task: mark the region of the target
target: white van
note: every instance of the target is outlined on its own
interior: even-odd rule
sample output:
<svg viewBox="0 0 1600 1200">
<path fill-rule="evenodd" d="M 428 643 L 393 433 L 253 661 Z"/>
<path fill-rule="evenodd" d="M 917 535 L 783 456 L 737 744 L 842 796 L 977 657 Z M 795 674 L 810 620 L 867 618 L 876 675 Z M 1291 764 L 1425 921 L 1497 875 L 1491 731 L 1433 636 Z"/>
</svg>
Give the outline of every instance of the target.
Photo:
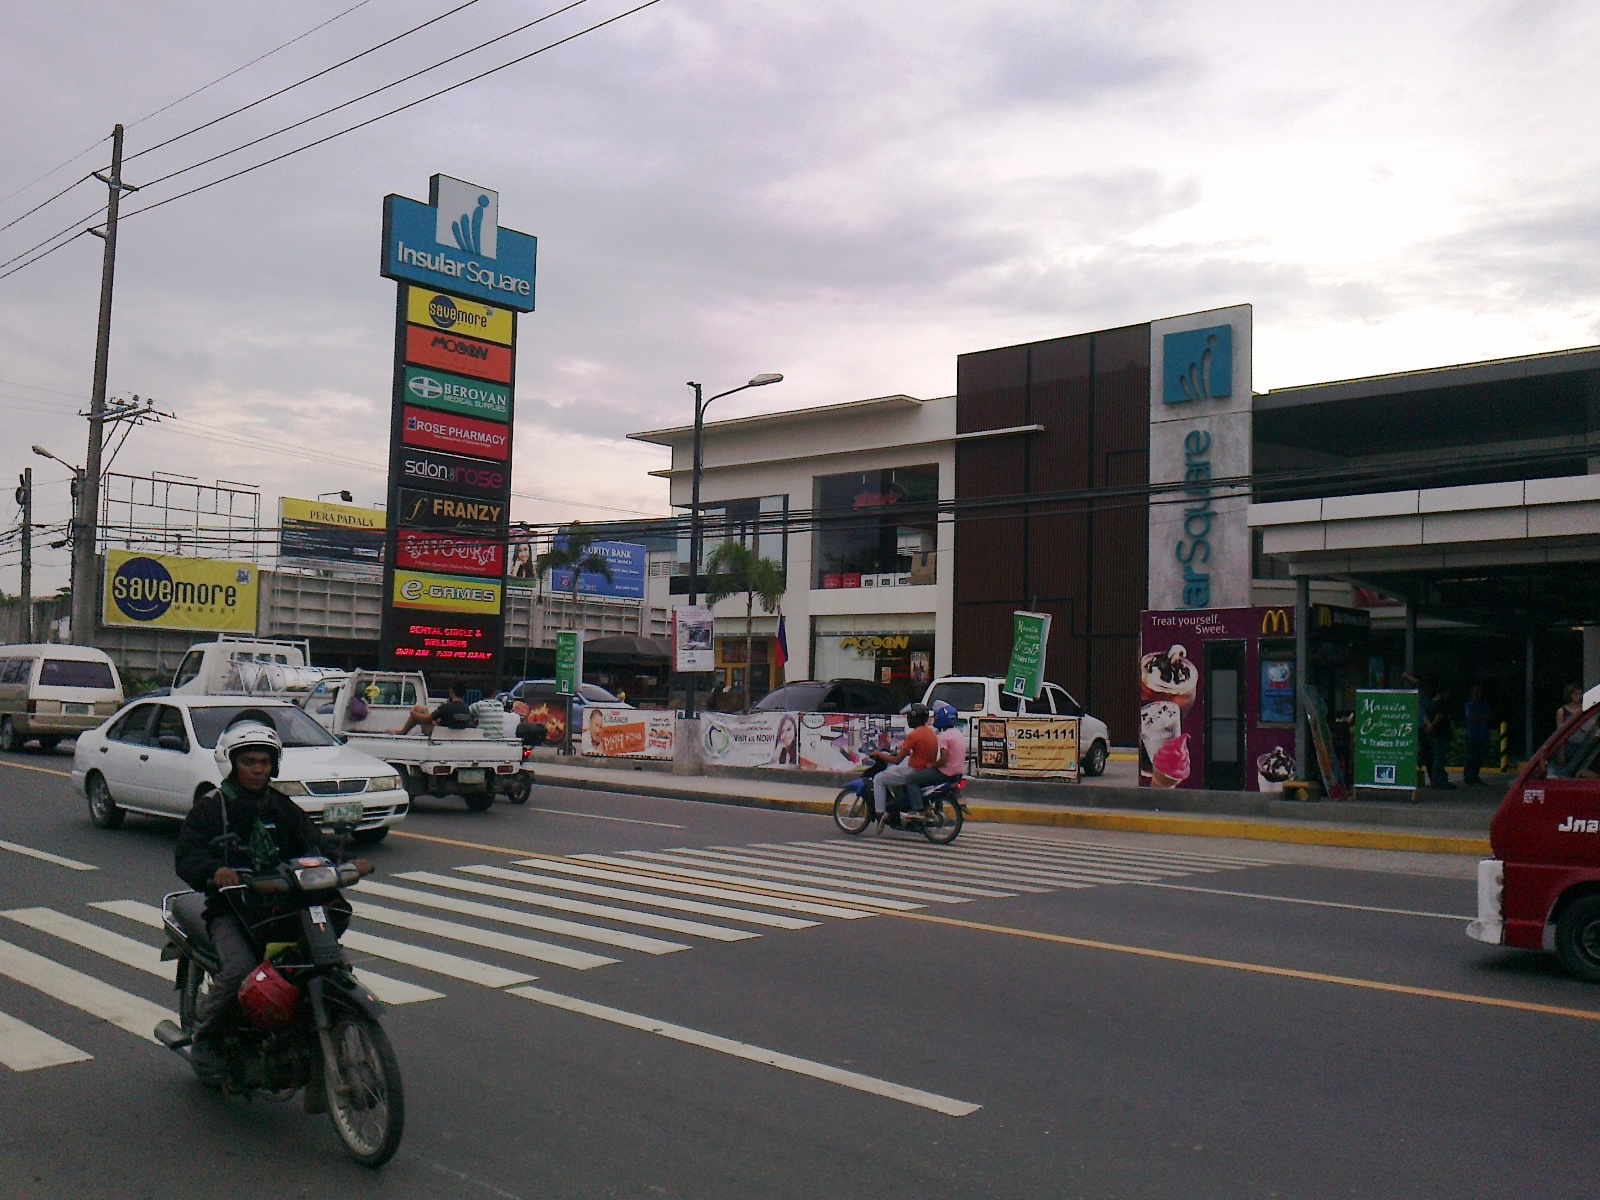
<svg viewBox="0 0 1600 1200">
<path fill-rule="evenodd" d="M 124 701 L 122 685 L 114 663 L 106 653 L 96 648 L 53 644 L 20 644 L 0 646 L 0 750 L 15 751 L 28 741 L 36 739 L 41 749 L 52 750 L 59 741 L 97 726 L 121 707 Z"/>
</svg>

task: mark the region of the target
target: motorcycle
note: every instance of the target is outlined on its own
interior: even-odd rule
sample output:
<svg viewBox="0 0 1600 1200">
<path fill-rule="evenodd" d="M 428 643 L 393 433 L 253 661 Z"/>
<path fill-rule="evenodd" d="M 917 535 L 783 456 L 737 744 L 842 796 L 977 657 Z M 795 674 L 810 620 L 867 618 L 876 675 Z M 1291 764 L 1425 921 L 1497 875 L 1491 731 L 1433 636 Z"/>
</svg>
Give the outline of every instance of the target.
<svg viewBox="0 0 1600 1200">
<path fill-rule="evenodd" d="M 959 798 L 966 785 L 965 777 L 953 777 L 948 781 L 923 788 L 924 808 L 919 811 L 889 811 L 884 818 L 885 827 L 909 831 L 919 831 L 931 842 L 942 845 L 952 842 L 960 832 L 967 812 Z M 840 830 L 849 835 L 860 835 L 874 820 L 872 780 L 887 767 L 887 763 L 875 759 L 859 777 L 840 790 L 833 805 L 833 819 Z"/>
<path fill-rule="evenodd" d="M 396 1153 L 404 1125 L 404 1100 L 398 1061 L 379 1020 L 384 1006 L 356 980 L 345 959 L 334 922 L 347 914 L 330 906 L 338 888 L 355 885 L 361 874 L 356 866 L 317 856 L 295 858 L 264 874 L 240 871 L 241 884 L 219 889 L 255 942 L 262 959 L 241 988 L 240 1015 L 216 1036 L 222 1064 L 218 1085 L 226 1093 L 288 1102 L 300 1090 L 308 1116 L 327 1112 L 346 1151 L 363 1166 L 379 1167 Z M 194 1065 L 190 1053 L 200 1001 L 222 966 L 204 923 L 205 895 L 196 891 L 168 893 L 161 908 L 168 941 L 160 957 L 177 961 L 176 987 L 179 992 L 179 1023 L 161 1021 L 154 1032 L 158 1040 Z M 297 924 L 294 940 L 262 942 L 263 937 L 284 935 Z M 243 1003 L 253 986 L 259 1003 Z"/>
</svg>

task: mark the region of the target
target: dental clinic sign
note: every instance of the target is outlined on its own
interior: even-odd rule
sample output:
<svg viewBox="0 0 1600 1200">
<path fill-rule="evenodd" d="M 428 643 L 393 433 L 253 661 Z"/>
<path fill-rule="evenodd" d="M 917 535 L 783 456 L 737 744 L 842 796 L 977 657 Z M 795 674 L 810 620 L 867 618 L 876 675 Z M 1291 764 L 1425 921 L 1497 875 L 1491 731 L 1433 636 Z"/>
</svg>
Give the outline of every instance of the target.
<svg viewBox="0 0 1600 1200">
<path fill-rule="evenodd" d="M 384 199 L 382 276 L 489 303 L 516 312 L 533 312 L 537 238 L 498 226 L 498 192 L 437 174 L 431 178 L 428 205 L 392 193 Z"/>
<path fill-rule="evenodd" d="M 1152 322 L 1149 477 L 1152 488 L 1149 522 L 1149 608 L 1154 609 L 1199 609 L 1244 607 L 1250 604 L 1251 546 L 1246 517 L 1249 486 L 1227 482 L 1247 479 L 1252 469 L 1251 307 L 1243 305 Z"/>
</svg>

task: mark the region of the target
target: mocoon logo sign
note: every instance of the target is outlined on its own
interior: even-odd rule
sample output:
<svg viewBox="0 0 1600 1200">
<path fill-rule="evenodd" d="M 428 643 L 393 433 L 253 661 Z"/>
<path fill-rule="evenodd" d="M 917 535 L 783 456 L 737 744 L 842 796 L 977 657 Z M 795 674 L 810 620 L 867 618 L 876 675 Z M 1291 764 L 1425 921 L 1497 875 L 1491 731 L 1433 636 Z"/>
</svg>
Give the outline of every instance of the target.
<svg viewBox="0 0 1600 1200">
<path fill-rule="evenodd" d="M 509 347 L 408 324 L 405 339 L 405 362 L 409 365 L 426 366 L 505 384 L 512 383 L 512 353 Z"/>
<path fill-rule="evenodd" d="M 221 561 L 141 554 L 124 550 L 107 550 L 102 622 L 106 625 L 180 630 L 253 633 L 256 629 L 258 578 L 254 565 Z"/>
<path fill-rule="evenodd" d="M 413 324 L 452 333 L 459 333 L 504 345 L 512 344 L 515 315 L 509 310 L 422 288 L 408 287 L 407 292 L 407 320 Z"/>
<path fill-rule="evenodd" d="M 396 563 L 398 567 L 421 571 L 460 573 L 499 579 L 504 575 L 505 547 L 500 541 L 454 537 L 411 529 L 404 529 L 399 532 Z"/>
<path fill-rule="evenodd" d="M 471 455 L 504 462 L 510 455 L 510 426 L 453 414 L 442 413 L 406 406 L 402 414 L 402 442 L 407 445 Z"/>
<path fill-rule="evenodd" d="M 501 607 L 501 585 L 496 582 L 401 570 L 395 570 L 392 597 L 396 607 L 496 616 Z"/>
</svg>

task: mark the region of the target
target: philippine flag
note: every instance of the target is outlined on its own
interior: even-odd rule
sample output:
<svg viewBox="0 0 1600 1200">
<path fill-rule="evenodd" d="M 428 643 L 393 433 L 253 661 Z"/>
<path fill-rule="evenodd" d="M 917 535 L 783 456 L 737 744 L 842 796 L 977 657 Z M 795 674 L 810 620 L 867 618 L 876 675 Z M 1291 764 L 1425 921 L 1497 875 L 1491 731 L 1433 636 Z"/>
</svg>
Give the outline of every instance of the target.
<svg viewBox="0 0 1600 1200">
<path fill-rule="evenodd" d="M 784 616 L 780 614 L 776 635 L 776 665 L 781 669 L 785 667 L 789 657 L 786 634 L 786 625 Z"/>
</svg>

